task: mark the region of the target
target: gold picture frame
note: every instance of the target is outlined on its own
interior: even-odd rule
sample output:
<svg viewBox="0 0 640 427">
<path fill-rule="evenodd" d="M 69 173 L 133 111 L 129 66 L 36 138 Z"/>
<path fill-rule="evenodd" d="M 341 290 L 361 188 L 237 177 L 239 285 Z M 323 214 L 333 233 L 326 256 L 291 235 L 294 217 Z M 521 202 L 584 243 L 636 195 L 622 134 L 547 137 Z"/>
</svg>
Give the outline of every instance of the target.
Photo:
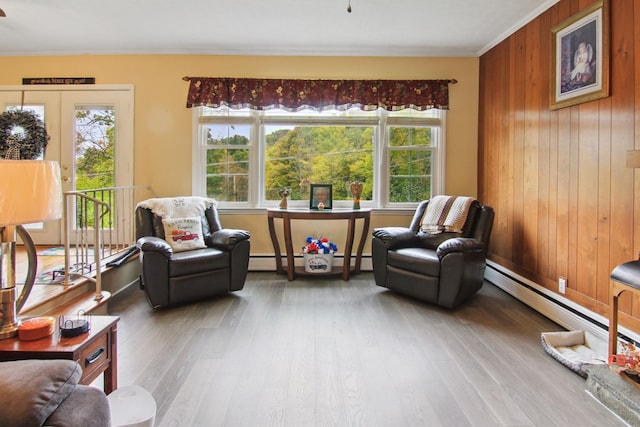
<svg viewBox="0 0 640 427">
<path fill-rule="evenodd" d="M 552 28 L 550 95 L 550 108 L 554 110 L 602 98 L 609 96 L 610 52 L 610 29 L 609 0 L 600 0 Z"/>
</svg>

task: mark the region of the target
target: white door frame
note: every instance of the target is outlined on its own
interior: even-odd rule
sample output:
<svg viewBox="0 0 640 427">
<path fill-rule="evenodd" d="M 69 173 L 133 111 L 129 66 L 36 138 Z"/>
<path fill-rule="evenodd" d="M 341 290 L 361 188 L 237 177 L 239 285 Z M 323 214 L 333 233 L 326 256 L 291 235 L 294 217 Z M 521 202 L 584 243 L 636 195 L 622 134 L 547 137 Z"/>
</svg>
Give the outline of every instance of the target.
<svg viewBox="0 0 640 427">
<path fill-rule="evenodd" d="M 134 85 L 10 85 L 0 87 L 0 111 L 5 111 L 7 105 L 20 105 L 23 101 L 25 105 L 45 104 L 45 123 L 50 139 L 45 151 L 45 160 L 60 161 L 63 180 L 63 192 L 75 189 L 73 179 L 64 180 L 64 177 L 73 177 L 74 157 L 73 153 L 74 141 L 74 122 L 75 105 L 89 106 L 94 105 L 112 105 L 116 110 L 117 121 L 116 128 L 116 186 L 126 186 L 133 185 L 134 175 Z M 36 244 L 63 244 L 61 220 L 47 223 L 40 229 L 30 229 L 30 233 Z"/>
</svg>

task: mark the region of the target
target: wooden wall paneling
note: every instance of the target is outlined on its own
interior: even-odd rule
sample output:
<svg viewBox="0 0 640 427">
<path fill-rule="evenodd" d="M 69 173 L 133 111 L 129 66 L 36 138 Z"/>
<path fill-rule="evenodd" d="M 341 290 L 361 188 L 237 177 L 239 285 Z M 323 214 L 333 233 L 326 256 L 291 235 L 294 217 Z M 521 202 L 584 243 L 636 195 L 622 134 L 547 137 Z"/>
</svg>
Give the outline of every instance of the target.
<svg viewBox="0 0 640 427">
<path fill-rule="evenodd" d="M 478 137 L 477 168 L 478 172 L 477 187 L 477 192 L 479 200 L 485 200 L 483 196 L 488 192 L 486 191 L 488 176 L 487 178 L 488 170 L 484 168 L 487 163 L 485 156 L 487 147 L 480 143 L 480 139 L 490 131 L 491 126 L 487 121 L 492 112 L 488 105 L 489 98 L 484 81 L 487 72 L 485 67 L 488 63 L 486 59 L 480 58 L 478 70 L 479 74 L 479 91 L 478 120 Z"/>
<path fill-rule="evenodd" d="M 492 184 L 491 180 L 494 175 L 491 171 L 492 167 L 488 160 L 487 151 L 492 148 L 486 144 L 480 143 L 484 139 L 495 139 L 495 112 L 490 106 L 494 98 L 491 89 L 487 84 L 489 76 L 491 72 L 490 65 L 494 63 L 496 57 L 494 51 L 490 50 L 485 57 L 479 59 L 479 110 L 478 133 L 478 163 L 477 167 L 479 172 L 478 181 L 478 199 L 483 203 L 490 205 L 494 201 L 487 196 L 491 193 Z M 496 245 L 497 238 L 496 235 L 497 224 L 494 223 L 493 236 L 490 246 L 491 251 L 500 250 L 500 245 Z M 493 205 L 495 210 L 498 206 Z"/>
<path fill-rule="evenodd" d="M 497 92 L 495 108 L 495 122 L 498 132 L 495 144 L 491 144 L 499 162 L 497 169 L 500 176 L 495 189 L 498 196 L 496 200 L 497 207 L 496 214 L 499 225 L 500 240 L 502 247 L 499 255 L 511 260 L 513 256 L 513 245 L 512 241 L 513 229 L 513 213 L 512 198 L 513 172 L 510 168 L 511 157 L 510 153 L 511 147 L 511 122 L 509 114 L 510 92 L 511 85 L 510 74 L 510 65 L 512 54 L 509 43 L 500 46 L 497 51 L 498 55 L 497 68 L 494 74 L 495 78 L 490 84 Z"/>
<path fill-rule="evenodd" d="M 525 76 L 524 107 L 524 120 L 522 124 L 524 133 L 524 171 L 523 182 L 524 198 L 523 225 L 525 242 L 523 254 L 527 263 L 534 272 L 539 273 L 540 254 L 538 250 L 539 206 L 539 179 L 538 170 L 540 150 L 539 143 L 539 118 L 540 114 L 539 89 L 539 34 L 538 30 L 539 20 L 534 20 L 525 27 L 525 60 L 522 65 L 522 71 Z"/>
<path fill-rule="evenodd" d="M 598 200 L 597 257 L 596 281 L 597 285 L 595 298 L 607 306 L 609 302 L 609 278 L 611 270 L 610 250 L 611 240 L 611 173 L 612 169 L 611 158 L 612 143 L 611 138 L 611 97 L 599 101 L 600 112 L 599 110 L 598 143 L 598 183 L 597 196 Z"/>
<path fill-rule="evenodd" d="M 569 107 L 569 125 L 571 129 L 569 143 L 569 184 L 568 212 L 569 216 L 568 229 L 568 285 L 574 289 L 577 284 L 577 273 L 579 260 L 578 255 L 578 194 L 579 154 L 579 107 Z"/>
<path fill-rule="evenodd" d="M 514 86 L 513 77 L 516 71 L 512 71 L 516 64 L 514 59 L 516 48 L 514 42 L 503 44 L 504 58 L 500 65 L 503 68 L 501 74 L 504 80 L 501 86 L 503 87 L 502 100 L 500 105 L 501 125 L 504 138 L 501 142 L 500 146 L 501 172 L 506 179 L 501 180 L 501 196 L 500 205 L 503 210 L 501 213 L 501 217 L 506 227 L 507 237 L 507 245 L 508 249 L 505 253 L 511 261 L 514 257 L 514 241 L 512 237 L 515 232 L 514 204 L 515 182 L 514 151 L 514 116 L 511 112 L 512 102 L 512 94 Z"/>
<path fill-rule="evenodd" d="M 632 232 L 634 223 L 633 212 L 634 203 L 633 198 L 633 170 L 626 168 L 626 151 L 634 148 L 634 93 L 633 73 L 629 71 L 634 67 L 633 54 L 633 2 L 629 0 L 613 1 L 611 7 L 611 80 L 612 132 L 612 169 L 611 177 L 612 181 L 611 250 L 611 267 L 634 258 L 633 253 L 633 239 Z M 631 298 L 623 294 L 620 300 L 620 311 L 631 313 Z M 620 323 L 625 324 L 622 317 Z"/>
<path fill-rule="evenodd" d="M 525 104 L 525 76 L 523 65 L 526 59 L 525 54 L 525 47 L 526 39 L 524 30 L 519 30 L 513 36 L 514 45 L 510 61 L 510 110 L 512 117 L 510 140 L 513 148 L 514 186 L 512 197 L 513 201 L 513 230 L 512 239 L 513 255 L 512 260 L 526 270 L 531 271 L 531 260 L 524 257 L 524 253 L 531 253 L 529 249 L 525 247 L 527 243 L 524 232 L 524 202 L 524 186 L 525 146 L 524 142 Z"/>
<path fill-rule="evenodd" d="M 501 64 L 505 62 L 505 52 L 504 48 L 499 48 L 493 51 L 493 60 L 490 74 L 486 75 L 485 83 L 490 92 L 493 105 L 486 107 L 491 113 L 492 132 L 489 139 L 495 143 L 488 145 L 487 158 L 491 161 L 495 161 L 494 165 L 501 165 L 502 152 L 500 148 L 507 137 L 503 123 L 504 109 L 501 107 L 504 103 L 504 96 L 508 91 L 503 88 L 507 84 L 507 80 L 501 81 L 505 74 L 504 68 Z M 501 187 L 501 181 L 504 179 L 503 170 L 498 168 L 492 167 L 491 175 L 492 179 L 484 197 L 490 200 L 489 204 L 494 207 L 496 214 L 496 218 L 494 224 L 495 229 L 492 232 L 492 241 L 494 236 L 498 238 L 494 241 L 500 246 L 499 251 L 502 256 L 510 257 L 511 252 L 511 248 L 507 241 L 509 235 L 504 222 L 501 218 L 505 210 L 501 205 L 502 194 Z M 495 104 L 499 108 L 494 108 Z"/>
<path fill-rule="evenodd" d="M 555 126 L 552 130 L 556 140 L 555 162 L 556 166 L 555 175 L 556 179 L 554 183 L 555 191 L 555 198 L 553 202 L 555 206 L 555 251 L 556 255 L 555 262 L 555 272 L 554 283 L 557 283 L 557 277 L 568 277 L 568 228 L 569 224 L 568 207 L 569 157 L 569 149 L 570 129 L 568 125 L 569 109 L 561 109 L 551 112 Z M 548 13 L 550 14 L 550 32 L 552 27 L 568 17 L 570 12 L 568 2 L 560 2 L 553 6 Z M 549 78 L 551 78 L 551 67 L 549 62 Z M 557 292 L 557 284 L 553 290 Z"/>
<path fill-rule="evenodd" d="M 588 102 L 575 107 L 579 113 L 578 120 L 578 156 L 577 181 L 578 185 L 577 192 L 577 226 L 576 230 L 577 250 L 577 265 L 575 289 L 580 293 L 591 298 L 596 298 L 597 252 L 598 199 L 598 183 L 599 177 L 598 170 L 598 102 Z"/>
<path fill-rule="evenodd" d="M 549 112 L 548 99 L 550 68 L 551 28 L 591 4 L 591 0 L 562 0 L 508 38 L 482 57 L 482 122 L 478 141 L 483 154 L 483 197 L 496 207 L 496 230 L 490 254 L 491 259 L 539 284 L 557 292 L 557 278 L 562 275 L 568 279 L 567 298 L 603 315 L 607 315 L 609 274 L 615 265 L 636 257 L 640 247 L 640 170 L 633 171 L 625 167 L 626 151 L 640 146 L 640 42 L 640 4 L 631 0 L 611 0 L 611 97 Z M 621 323 L 640 333 L 640 300 L 632 302 L 623 298 L 621 302 Z"/>
<path fill-rule="evenodd" d="M 549 212 L 550 205 L 549 201 L 550 175 L 551 166 L 550 161 L 550 132 L 549 123 L 550 111 L 548 107 L 548 91 L 549 83 L 548 76 L 549 50 L 547 46 L 550 42 L 549 25 L 549 14 L 544 14 L 536 19 L 538 23 L 535 35 L 537 42 L 537 54 L 535 58 L 535 77 L 531 82 L 535 84 L 536 100 L 538 115 L 538 124 L 537 128 L 538 138 L 538 222 L 537 231 L 538 235 L 537 240 L 538 274 L 549 279 L 550 262 L 550 237 L 549 233 L 551 220 Z"/>
<path fill-rule="evenodd" d="M 634 4 L 633 10 L 634 24 L 634 44 L 633 48 L 634 60 L 634 85 L 635 89 L 634 94 L 635 105 L 634 130 L 634 150 L 640 150 L 640 107 L 640 78 L 640 5 Z M 633 255 L 636 259 L 640 251 L 640 169 L 636 169 L 634 175 L 634 212 L 633 216 L 634 222 L 634 246 Z"/>
<path fill-rule="evenodd" d="M 597 281 L 598 251 L 597 243 L 598 231 L 598 210 L 599 200 L 598 183 L 600 179 L 598 166 L 599 150 L 599 102 L 593 101 L 576 106 L 579 112 L 578 149 L 578 173 L 577 226 L 577 256 L 576 289 L 583 299 L 588 301 L 597 299 Z M 577 12 L 592 4 L 593 0 L 578 0 Z M 590 307 L 596 307 L 592 302 Z"/>
<path fill-rule="evenodd" d="M 500 163 L 500 153 L 499 148 L 500 144 L 505 138 L 503 126 L 501 125 L 503 110 L 496 108 L 492 108 L 487 104 L 486 111 L 490 113 L 491 131 L 490 137 L 492 141 L 496 141 L 485 152 L 485 158 L 491 169 L 488 173 L 490 179 L 487 183 L 487 189 L 485 196 L 491 195 L 486 203 L 493 207 L 496 213 L 501 211 L 499 204 L 499 194 L 496 192 L 499 188 L 501 177 L 501 171 L 492 166 Z M 490 71 L 486 76 L 486 87 L 489 89 L 491 102 L 499 105 L 503 103 L 502 99 L 506 91 L 503 88 L 505 82 L 499 82 L 504 73 L 499 64 L 503 61 L 501 49 L 498 49 L 492 52 L 493 58 L 491 65 Z M 502 230 L 492 232 L 494 236 L 501 234 L 498 240 L 500 247 L 502 254 L 510 249 L 505 243 L 505 236 Z"/>
<path fill-rule="evenodd" d="M 611 222 L 612 200 L 611 188 L 612 184 L 612 113 L 612 98 L 610 97 L 599 100 L 599 143 L 598 158 L 599 164 L 598 197 L 598 250 L 596 280 L 597 286 L 595 298 L 606 308 L 609 303 L 609 287 L 610 273 L 612 268 L 611 264 L 612 220 Z"/>
<path fill-rule="evenodd" d="M 548 106 L 543 104 L 541 107 L 545 112 L 546 120 L 546 124 L 548 128 L 549 164 L 548 171 L 549 175 L 548 184 L 548 215 L 549 219 L 548 234 L 548 251 L 549 267 L 547 273 L 547 278 L 555 284 L 559 275 L 558 270 L 557 226 L 558 208 L 558 146 L 559 142 L 558 133 L 558 116 L 557 112 L 551 111 Z M 546 17 L 545 25 L 541 25 L 541 68 L 550 70 L 551 46 L 551 29 L 558 21 L 558 11 L 557 7 L 552 7 L 546 14 L 542 14 L 540 18 L 542 19 Z M 550 74 L 548 71 L 542 75 L 545 76 L 545 81 L 542 83 L 543 99 L 549 99 L 550 86 Z"/>
<path fill-rule="evenodd" d="M 570 113 L 570 109 L 565 108 L 556 111 L 555 114 L 558 118 L 558 126 L 557 130 L 558 138 L 557 161 L 557 190 L 556 213 L 556 237 L 557 259 L 557 275 L 568 278 L 569 272 L 569 194 L 570 150 L 571 128 L 569 123 Z"/>
<path fill-rule="evenodd" d="M 567 244 L 566 249 L 566 263 L 567 292 L 570 296 L 577 283 L 577 246 L 576 242 L 577 234 L 577 189 L 579 133 L 577 124 L 578 120 L 578 111 L 576 107 L 568 107 L 563 110 L 568 110 L 567 121 L 562 124 L 569 128 L 568 138 L 564 142 L 568 150 L 566 183 L 567 199 L 565 200 L 567 217 L 566 240 Z M 574 0 L 567 15 L 562 17 L 561 21 L 575 14 L 579 9 L 578 2 Z"/>
<path fill-rule="evenodd" d="M 633 42 L 633 48 L 630 50 L 633 55 L 634 71 L 633 75 L 635 88 L 634 95 L 635 114 L 634 121 L 634 149 L 640 149 L 640 51 L 640 6 L 635 0 L 631 6 L 633 10 L 631 16 L 633 16 L 633 27 L 634 31 Z M 634 170 L 634 186 L 633 235 L 634 242 L 632 255 L 634 259 L 639 258 L 640 246 L 640 185 L 640 170 Z M 638 299 L 633 302 L 633 312 L 636 317 L 640 317 L 638 313 L 640 310 Z"/>
<path fill-rule="evenodd" d="M 589 102 L 579 105 L 580 115 L 579 142 L 580 140 L 579 153 L 578 226 L 578 256 L 577 281 L 576 286 L 579 293 L 591 299 L 597 299 L 597 283 L 598 249 L 597 245 L 598 229 L 598 183 L 600 179 L 598 164 L 599 152 L 599 102 Z M 591 5 L 594 0 L 578 0 L 576 13 Z"/>
</svg>

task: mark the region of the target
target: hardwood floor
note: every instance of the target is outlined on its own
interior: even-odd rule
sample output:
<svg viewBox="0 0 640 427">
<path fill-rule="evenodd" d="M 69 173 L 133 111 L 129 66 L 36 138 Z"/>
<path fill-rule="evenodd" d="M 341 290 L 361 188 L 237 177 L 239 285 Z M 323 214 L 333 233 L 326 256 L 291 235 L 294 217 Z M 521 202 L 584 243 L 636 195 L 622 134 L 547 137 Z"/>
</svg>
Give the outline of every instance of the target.
<svg viewBox="0 0 640 427">
<path fill-rule="evenodd" d="M 136 384 L 150 391 L 157 402 L 156 426 L 580 426 L 619 426 L 625 424 L 585 392 L 585 381 L 544 353 L 539 333 L 563 329 L 488 283 L 474 299 L 454 312 L 414 301 L 374 285 L 371 272 L 358 275 L 348 282 L 337 279 L 305 278 L 290 282 L 274 273 L 250 273 L 244 290 L 224 297 L 170 309 L 153 311 L 139 289 L 116 299 L 110 304 L 110 314 L 119 315 L 119 386 Z"/>
</svg>

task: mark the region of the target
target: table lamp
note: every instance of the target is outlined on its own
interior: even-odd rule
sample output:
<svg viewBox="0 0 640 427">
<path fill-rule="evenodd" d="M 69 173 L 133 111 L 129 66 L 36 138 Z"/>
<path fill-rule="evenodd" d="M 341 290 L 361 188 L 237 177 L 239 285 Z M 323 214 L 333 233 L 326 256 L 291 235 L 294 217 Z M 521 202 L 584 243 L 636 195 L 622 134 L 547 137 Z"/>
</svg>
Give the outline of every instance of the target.
<svg viewBox="0 0 640 427">
<path fill-rule="evenodd" d="M 24 224 L 55 220 L 62 217 L 62 199 L 60 169 L 58 162 L 35 160 L 0 160 L 0 304 L 2 317 L 0 321 L 0 340 L 18 335 L 19 320 L 17 316 L 16 299 L 15 253 L 16 237 L 16 226 Z"/>
</svg>

